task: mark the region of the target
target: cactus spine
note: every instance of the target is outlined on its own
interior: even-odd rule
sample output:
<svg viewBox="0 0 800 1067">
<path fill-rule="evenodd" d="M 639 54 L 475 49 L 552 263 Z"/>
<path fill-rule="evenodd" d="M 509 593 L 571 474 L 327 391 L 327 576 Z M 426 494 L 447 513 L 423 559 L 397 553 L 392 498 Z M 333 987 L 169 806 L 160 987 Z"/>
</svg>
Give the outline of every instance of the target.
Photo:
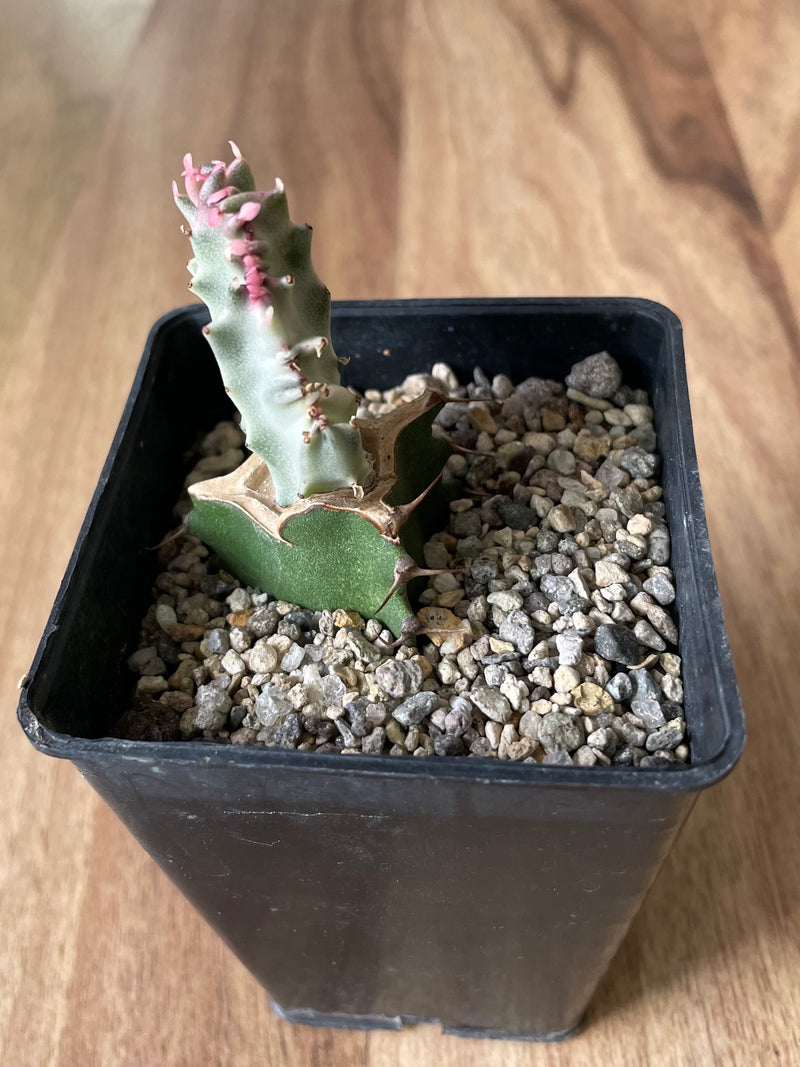
<svg viewBox="0 0 800 1067">
<path fill-rule="evenodd" d="M 357 395 L 340 384 L 339 361 L 330 339 L 330 293 L 315 274 L 310 258 L 311 229 L 291 222 L 282 182 L 269 191 L 258 191 L 248 166 L 233 143 L 234 161 L 229 164 L 219 161 L 198 167 L 184 157 L 185 196 L 173 182 L 175 200 L 190 225 L 192 290 L 208 305 L 212 321 L 204 330 L 218 362 L 225 386 L 240 411 L 247 444 L 254 454 L 234 474 L 192 486 L 191 527 L 241 580 L 310 609 L 345 607 L 379 619 L 397 634 L 407 632 L 413 616 L 406 593 L 407 583 L 419 574 L 425 512 L 436 511 L 427 495 L 446 462 L 450 447 L 431 435 L 432 422 L 445 398 L 431 392 L 379 419 L 356 419 Z"/>
</svg>

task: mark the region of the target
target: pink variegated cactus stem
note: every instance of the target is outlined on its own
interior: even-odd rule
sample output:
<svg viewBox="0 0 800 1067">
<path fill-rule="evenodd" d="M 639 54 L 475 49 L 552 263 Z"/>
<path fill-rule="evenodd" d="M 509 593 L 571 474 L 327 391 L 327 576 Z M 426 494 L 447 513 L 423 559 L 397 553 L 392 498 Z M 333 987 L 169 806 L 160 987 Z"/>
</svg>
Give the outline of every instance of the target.
<svg viewBox="0 0 800 1067">
<path fill-rule="evenodd" d="M 330 293 L 315 274 L 310 257 L 311 228 L 291 222 L 283 184 L 278 178 L 270 191 L 257 191 L 250 169 L 233 141 L 234 161 L 194 166 L 191 155 L 184 157 L 185 196 L 173 185 L 176 202 L 189 223 L 194 257 L 189 264 L 192 290 L 208 305 L 212 322 L 204 329 L 217 359 L 226 388 L 240 411 L 248 446 L 269 464 L 278 504 L 287 505 L 314 494 L 353 486 L 355 491 L 370 481 L 372 469 L 352 420 L 357 408 L 357 396 L 340 384 L 338 360 L 330 340 Z"/>
<path fill-rule="evenodd" d="M 189 223 L 194 257 L 189 263 L 192 290 L 208 305 L 212 321 L 204 330 L 219 364 L 225 386 L 239 410 L 251 456 L 233 473 L 192 485 L 189 528 L 216 552 L 224 566 L 242 581 L 282 599 L 315 610 L 343 607 L 380 620 L 399 637 L 417 629 L 407 584 L 425 573 L 422 546 L 447 512 L 446 496 L 437 491 L 451 449 L 432 433 L 432 423 L 446 398 L 432 390 L 378 418 L 356 417 L 357 397 L 340 383 L 339 362 L 330 339 L 330 295 L 310 264 L 311 227 L 291 223 L 282 182 L 267 191 L 257 191 L 249 168 L 233 143 L 234 161 L 195 166 L 190 155 L 184 161 L 185 196 L 174 186 L 175 200 Z"/>
</svg>

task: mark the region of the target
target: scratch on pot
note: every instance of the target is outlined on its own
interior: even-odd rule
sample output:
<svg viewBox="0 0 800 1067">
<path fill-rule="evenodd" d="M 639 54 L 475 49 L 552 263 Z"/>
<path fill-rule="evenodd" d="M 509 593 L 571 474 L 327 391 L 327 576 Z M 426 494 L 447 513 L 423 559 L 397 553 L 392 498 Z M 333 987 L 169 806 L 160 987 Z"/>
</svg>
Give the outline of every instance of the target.
<svg viewBox="0 0 800 1067">
<path fill-rule="evenodd" d="M 288 816 L 304 818 L 326 818 L 330 817 L 347 818 L 353 818 L 370 821 L 385 821 L 389 816 L 366 813 L 338 812 L 303 812 L 283 810 L 250 809 L 246 810 L 234 809 L 224 809 L 223 814 L 229 816 L 239 815 L 258 816 Z"/>
</svg>

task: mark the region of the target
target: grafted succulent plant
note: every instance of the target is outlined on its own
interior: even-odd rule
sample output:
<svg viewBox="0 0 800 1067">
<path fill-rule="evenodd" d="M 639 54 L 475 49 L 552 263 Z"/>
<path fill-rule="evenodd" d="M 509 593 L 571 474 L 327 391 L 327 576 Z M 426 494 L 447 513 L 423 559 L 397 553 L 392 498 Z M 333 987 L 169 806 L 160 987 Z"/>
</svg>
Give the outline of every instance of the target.
<svg viewBox="0 0 800 1067">
<path fill-rule="evenodd" d="M 241 580 L 310 609 L 343 607 L 380 620 L 397 635 L 407 632 L 412 615 L 406 584 L 420 573 L 424 518 L 436 511 L 427 495 L 449 456 L 448 444 L 432 435 L 432 423 L 445 398 L 432 391 L 378 419 L 356 419 L 357 395 L 340 384 L 339 361 L 330 339 L 330 293 L 315 274 L 310 257 L 311 229 L 291 222 L 281 181 L 270 191 L 257 191 L 250 169 L 233 143 L 234 160 L 195 167 L 189 155 L 184 158 L 185 196 L 173 185 L 176 202 L 189 223 L 194 257 L 189 263 L 192 290 L 207 303 L 212 321 L 204 330 L 218 361 L 225 387 L 240 411 L 247 444 L 253 454 L 235 473 L 193 485 L 190 528 L 216 551 L 229 569 Z"/>
</svg>

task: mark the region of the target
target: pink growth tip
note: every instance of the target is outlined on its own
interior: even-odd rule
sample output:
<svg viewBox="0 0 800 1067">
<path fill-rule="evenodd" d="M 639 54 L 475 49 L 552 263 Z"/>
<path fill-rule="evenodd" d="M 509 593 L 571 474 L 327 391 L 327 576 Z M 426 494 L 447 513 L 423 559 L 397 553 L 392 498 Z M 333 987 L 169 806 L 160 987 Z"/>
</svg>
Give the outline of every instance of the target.
<svg viewBox="0 0 800 1067">
<path fill-rule="evenodd" d="M 207 199 L 208 205 L 213 205 L 218 203 L 239 191 L 236 186 L 229 185 L 210 195 Z"/>
<path fill-rule="evenodd" d="M 236 143 L 230 139 L 229 144 L 234 156 L 238 160 L 242 160 L 243 158 L 242 154 Z"/>
<path fill-rule="evenodd" d="M 249 242 L 244 239 L 235 239 L 230 242 L 230 251 L 232 255 L 241 258 L 247 253 Z"/>
<path fill-rule="evenodd" d="M 187 153 L 183 159 L 184 169 L 181 176 L 184 178 L 186 191 L 187 194 L 194 204 L 199 205 L 199 187 L 200 169 L 194 167 L 191 154 Z"/>
<path fill-rule="evenodd" d="M 240 209 L 237 216 L 240 221 L 245 222 L 253 221 L 258 215 L 260 213 L 261 207 L 260 203 L 253 201 L 248 201 Z"/>
</svg>

